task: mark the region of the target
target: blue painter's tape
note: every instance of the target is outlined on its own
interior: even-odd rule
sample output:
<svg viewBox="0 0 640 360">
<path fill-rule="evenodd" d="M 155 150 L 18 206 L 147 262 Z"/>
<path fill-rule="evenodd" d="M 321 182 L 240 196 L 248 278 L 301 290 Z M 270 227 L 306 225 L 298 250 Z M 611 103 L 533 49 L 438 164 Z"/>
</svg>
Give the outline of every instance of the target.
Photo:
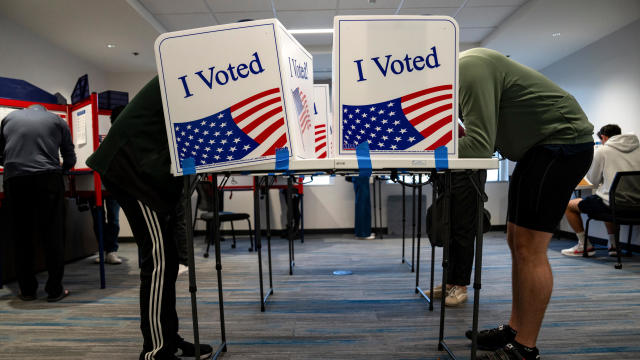
<svg viewBox="0 0 640 360">
<path fill-rule="evenodd" d="M 359 144 L 356 148 L 356 154 L 358 162 L 359 176 L 370 177 L 372 173 L 372 167 L 371 163 L 369 147 L 369 143 L 366 141 Z"/>
<path fill-rule="evenodd" d="M 181 166 L 183 171 L 183 175 L 191 175 L 196 173 L 195 168 L 195 160 L 191 157 L 187 158 L 186 158 L 181 161 Z"/>
<path fill-rule="evenodd" d="M 436 170 L 443 170 L 448 169 L 448 150 L 446 146 L 441 146 L 437 148 L 436 148 L 434 152 Z"/>
<path fill-rule="evenodd" d="M 280 171 L 285 171 L 285 172 L 289 170 L 289 152 L 287 147 L 283 147 L 285 148 L 280 148 L 276 149 L 276 165 L 275 170 Z"/>
</svg>

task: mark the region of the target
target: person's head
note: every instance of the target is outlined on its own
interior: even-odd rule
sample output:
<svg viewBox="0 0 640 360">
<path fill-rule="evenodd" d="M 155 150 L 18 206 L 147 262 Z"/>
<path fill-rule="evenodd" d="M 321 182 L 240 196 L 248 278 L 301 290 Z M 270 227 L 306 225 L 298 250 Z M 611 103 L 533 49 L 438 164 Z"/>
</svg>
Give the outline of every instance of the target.
<svg viewBox="0 0 640 360">
<path fill-rule="evenodd" d="M 614 124 L 610 124 L 603 126 L 597 133 L 597 135 L 603 144 L 607 142 L 610 137 L 614 136 L 619 135 L 621 134 L 621 130 L 619 126 Z"/>
<path fill-rule="evenodd" d="M 114 122 L 125 107 L 126 106 L 121 105 L 114 107 L 112 110 L 110 118 L 112 125 Z"/>
</svg>

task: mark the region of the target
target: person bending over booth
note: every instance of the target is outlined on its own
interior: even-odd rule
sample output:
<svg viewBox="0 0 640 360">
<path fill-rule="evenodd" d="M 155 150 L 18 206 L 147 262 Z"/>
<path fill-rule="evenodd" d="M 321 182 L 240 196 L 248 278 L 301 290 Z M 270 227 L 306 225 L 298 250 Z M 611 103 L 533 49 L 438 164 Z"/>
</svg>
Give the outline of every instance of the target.
<svg viewBox="0 0 640 360">
<path fill-rule="evenodd" d="M 539 359 L 536 342 L 546 308 L 552 292 L 553 278 L 547 255 L 547 248 L 554 230 L 561 219 L 574 189 L 589 169 L 593 155 L 593 127 L 575 98 L 543 75 L 493 50 L 479 48 L 461 52 L 459 62 L 460 76 L 459 103 L 466 134 L 459 142 L 459 158 L 489 158 L 497 149 L 504 157 L 517 162 L 509 185 L 507 238 L 512 260 L 512 307 L 509 323 L 494 329 L 481 331 L 478 335 L 478 347 L 494 351 L 481 355 L 479 359 Z M 471 331 L 467 331 L 466 336 L 471 338 Z"/>
<path fill-rule="evenodd" d="M 595 194 L 582 198 L 572 199 L 566 208 L 565 215 L 569 224 L 576 234 L 579 243 L 571 248 L 562 250 L 561 254 L 569 256 L 582 256 L 586 245 L 588 256 L 595 256 L 595 250 L 585 235 L 581 213 L 594 214 L 602 213 L 611 214 L 609 206 L 609 191 L 614 178 L 618 171 L 627 171 L 640 170 L 640 152 L 638 136 L 631 134 L 622 134 L 619 126 L 611 124 L 603 126 L 597 134 L 603 145 L 595 151 L 592 165 L 587 175 L 587 180 L 598 187 Z M 615 225 L 609 222 L 605 222 L 608 235 L 608 250 L 609 256 L 617 256 L 617 251 L 615 247 Z"/>
<path fill-rule="evenodd" d="M 175 231 L 176 225 L 180 223 L 179 204 L 182 200 L 183 178 L 171 176 L 169 151 L 159 83 L 157 75 L 143 87 L 120 114 L 99 148 L 87 159 L 87 164 L 101 175 L 107 190 L 116 198 L 126 215 L 140 252 L 140 302 L 141 330 L 143 337 L 143 348 L 139 359 L 177 359 L 176 352 L 183 357 L 195 357 L 195 346 L 178 336 L 178 322 L 175 287 L 180 256 Z M 214 353 L 210 345 L 200 345 L 201 358 L 208 358 Z"/>
</svg>

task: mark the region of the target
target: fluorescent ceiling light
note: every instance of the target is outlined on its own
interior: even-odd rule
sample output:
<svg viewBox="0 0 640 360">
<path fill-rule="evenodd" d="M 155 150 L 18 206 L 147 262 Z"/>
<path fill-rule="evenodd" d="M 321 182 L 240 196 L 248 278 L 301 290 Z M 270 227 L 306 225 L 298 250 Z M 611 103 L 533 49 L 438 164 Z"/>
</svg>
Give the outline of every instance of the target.
<svg viewBox="0 0 640 360">
<path fill-rule="evenodd" d="M 288 31 L 292 34 L 329 34 L 333 33 L 333 29 L 331 28 L 327 28 L 329 29 L 295 29 L 290 30 Z"/>
</svg>

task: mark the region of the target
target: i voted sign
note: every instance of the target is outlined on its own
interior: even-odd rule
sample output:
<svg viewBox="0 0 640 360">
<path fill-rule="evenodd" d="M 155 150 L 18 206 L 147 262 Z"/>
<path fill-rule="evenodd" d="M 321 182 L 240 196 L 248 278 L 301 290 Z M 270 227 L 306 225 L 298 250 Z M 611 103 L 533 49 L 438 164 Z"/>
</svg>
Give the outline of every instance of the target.
<svg viewBox="0 0 640 360">
<path fill-rule="evenodd" d="M 436 148 L 446 146 L 448 157 L 457 157 L 457 137 L 458 25 L 454 19 L 446 16 L 337 16 L 334 21 L 334 46 L 333 50 L 334 76 L 333 80 L 335 140 L 337 151 L 336 157 L 353 156 L 360 144 L 367 141 L 371 157 L 400 156 L 433 156 Z"/>
<path fill-rule="evenodd" d="M 309 105 L 305 101 L 310 93 L 313 80 L 309 71 L 312 67 L 312 58 L 276 19 L 270 19 L 178 31 L 160 35 L 154 44 L 172 165 L 172 174 L 177 175 L 224 170 L 251 164 L 275 162 L 276 149 L 287 148 L 290 157 L 310 157 L 313 139 L 304 139 L 305 130 L 310 133 L 311 120 L 305 120 L 305 111 L 310 114 Z"/>
</svg>

